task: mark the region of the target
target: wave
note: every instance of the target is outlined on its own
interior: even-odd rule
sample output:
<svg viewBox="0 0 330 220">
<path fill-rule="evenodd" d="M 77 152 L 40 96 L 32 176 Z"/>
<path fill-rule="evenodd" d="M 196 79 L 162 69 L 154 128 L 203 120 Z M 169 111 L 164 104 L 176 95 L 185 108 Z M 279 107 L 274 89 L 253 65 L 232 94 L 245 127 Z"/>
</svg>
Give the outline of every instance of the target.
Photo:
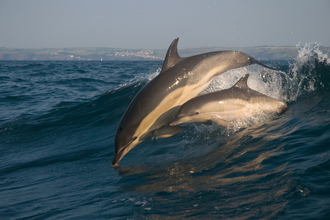
<svg viewBox="0 0 330 220">
<path fill-rule="evenodd" d="M 25 96 L 19 95 L 12 96 L 8 95 L 2 99 L 6 102 L 16 102 L 20 101 L 22 106 L 20 109 L 16 107 L 16 111 L 11 111 L 12 115 L 4 112 L 4 116 L 0 122 L 0 137 L 8 144 L 17 143 L 17 141 L 32 140 L 41 139 L 50 135 L 56 136 L 65 133 L 73 133 L 85 130 L 86 131 L 103 129 L 110 127 L 109 134 L 115 134 L 117 124 L 130 101 L 134 96 L 145 84 L 159 73 L 160 69 L 150 73 L 146 73 L 135 77 L 131 79 L 126 83 L 118 86 L 100 95 L 94 95 L 88 94 L 89 97 L 75 97 L 71 98 L 67 94 L 71 90 L 65 89 L 61 95 L 51 92 L 47 95 L 43 94 L 45 98 L 52 100 L 50 96 L 55 95 L 57 100 L 61 100 L 57 96 L 65 97 L 66 100 L 60 101 L 50 106 L 53 102 L 49 102 L 47 107 L 45 103 L 41 106 L 36 106 L 27 111 L 27 105 L 23 105 L 24 102 L 32 105 L 38 100 L 36 95 Z M 72 87 L 72 84 L 78 83 L 80 88 L 83 85 L 92 85 L 96 83 L 104 85 L 106 84 L 103 80 L 90 80 L 86 78 L 77 77 L 70 79 L 63 77 L 63 80 L 55 79 L 50 83 L 56 86 L 56 91 L 63 83 L 66 87 Z M 24 64 L 24 68 L 28 68 L 32 64 Z M 38 67 L 46 64 L 38 64 Z M 86 94 L 88 90 L 83 91 Z"/>
<path fill-rule="evenodd" d="M 304 97 L 319 92 L 326 91 L 330 91 L 330 60 L 327 54 L 323 54 L 320 50 L 318 44 L 306 44 L 302 46 L 298 43 L 298 54 L 296 58 L 292 64 L 290 64 L 290 68 L 286 84 L 283 88 L 286 90 L 287 100 L 292 102 L 297 101 L 300 97 Z"/>
<path fill-rule="evenodd" d="M 219 90 L 231 87 L 243 75 L 249 73 L 250 75 L 248 82 L 249 87 L 276 99 L 286 102 L 290 105 L 295 103 L 301 98 L 313 96 L 318 93 L 327 92 L 330 88 L 330 61 L 327 54 L 323 54 L 319 49 L 319 45 L 315 44 L 306 44 L 303 46 L 297 45 L 298 49 L 298 54 L 295 60 L 291 63 L 288 61 L 271 62 L 281 71 L 272 71 L 256 65 L 232 70 L 225 73 L 215 78 L 209 86 L 203 93 Z M 126 83 L 121 84 L 99 96 L 90 97 L 90 101 L 82 102 L 78 100 L 62 101 L 53 106 L 51 110 L 41 115 L 35 115 L 23 114 L 15 119 L 21 126 L 24 121 L 35 126 L 40 125 L 44 127 L 48 125 L 61 124 L 77 126 L 88 126 L 118 123 L 121 116 L 135 95 L 142 87 L 160 73 L 160 67 L 156 71 L 143 73 L 130 78 Z M 72 79 L 64 79 L 55 83 L 56 85 L 78 83 L 87 84 L 102 83 L 106 83 L 100 79 L 94 79 L 91 81 L 86 78 L 76 77 Z M 244 127 L 248 127 L 263 121 L 269 120 L 269 116 L 265 115 L 248 120 L 236 122 L 234 132 Z M 42 67 L 46 64 L 37 64 L 23 64 L 24 69 L 32 66 Z M 203 130 L 206 126 L 208 131 L 212 130 L 216 130 L 216 127 L 199 125 L 199 130 Z M 19 100 L 27 98 L 20 96 L 8 96 L 8 100 L 17 99 Z M 4 130 L 8 126 L 4 124 L 1 130 Z M 225 129 L 225 133 L 231 129 Z"/>
<path fill-rule="evenodd" d="M 291 63 L 288 61 L 271 62 L 281 71 L 272 71 L 256 65 L 232 70 L 225 73 L 215 78 L 203 93 L 219 90 L 231 87 L 243 75 L 249 73 L 250 75 L 248 82 L 249 87 L 269 96 L 288 103 L 290 105 L 296 102 L 301 98 L 313 96 L 318 93 L 329 91 L 330 85 L 330 62 L 327 54 L 323 54 L 319 49 L 319 45 L 315 44 L 306 44 L 303 46 L 297 45 L 298 49 L 298 54 L 295 60 Z M 41 124 L 42 127 L 56 123 L 61 124 L 80 126 L 90 125 L 89 126 L 118 122 L 129 103 L 140 89 L 152 79 L 160 73 L 160 67 L 156 71 L 150 72 L 144 72 L 134 76 L 125 83 L 119 85 L 100 96 L 96 96 L 89 98 L 91 100 L 80 100 L 62 101 L 53 106 L 51 110 L 41 115 L 37 115 L 28 119 L 30 114 L 23 114 L 15 119 L 21 121 L 29 121 L 33 124 Z M 80 77 L 69 79 L 57 80 L 54 84 L 59 85 L 66 84 L 70 87 L 72 83 L 89 84 L 93 84 L 97 83 L 105 86 L 105 82 L 101 79 L 91 79 Z M 265 115 L 248 120 L 236 122 L 234 132 L 244 127 L 248 127 L 254 124 L 269 120 L 269 116 Z M 30 68 L 35 66 L 44 68 L 45 64 L 37 64 L 25 64 L 23 68 Z M 8 100 L 17 99 L 27 99 L 20 96 L 8 96 Z M 216 128 L 207 126 L 208 131 Z M 77 69 L 83 68 L 78 66 L 73 69 Z M 52 65 L 54 64 L 47 64 L 47 68 Z M 201 131 L 206 126 L 201 126 Z M 2 130 L 7 126 L 4 125 Z"/>
<path fill-rule="evenodd" d="M 329 91 L 330 79 L 330 62 L 327 54 L 323 54 L 319 49 L 319 45 L 315 44 L 306 44 L 303 46 L 297 45 L 298 49 L 298 54 L 295 60 L 291 63 L 288 61 L 271 62 L 281 71 L 274 71 L 255 65 L 229 71 L 215 78 L 203 93 L 219 90 L 231 87 L 243 75 L 249 73 L 250 75 L 248 82 L 249 87 L 276 99 L 286 102 L 290 105 L 296 103 L 300 98 L 313 96 L 318 93 Z M 66 124 L 75 124 L 78 126 L 84 125 L 103 124 L 118 122 L 129 103 L 141 88 L 160 73 L 160 67 L 155 72 L 145 72 L 130 78 L 125 84 L 120 84 L 116 87 L 106 92 L 102 95 L 84 103 L 63 101 L 55 105 L 52 110 L 34 120 L 38 122 L 66 122 Z M 228 135 L 241 129 L 270 119 L 275 117 L 268 115 L 260 115 L 260 116 L 242 120 L 236 122 L 233 129 L 225 129 L 224 133 Z M 203 130 L 206 127 L 208 131 L 217 129 L 216 126 L 209 126 L 199 125 L 199 130 Z M 77 78 L 73 82 L 77 80 L 86 82 L 89 80 Z M 72 81 L 65 80 L 58 83 L 72 83 Z"/>
</svg>

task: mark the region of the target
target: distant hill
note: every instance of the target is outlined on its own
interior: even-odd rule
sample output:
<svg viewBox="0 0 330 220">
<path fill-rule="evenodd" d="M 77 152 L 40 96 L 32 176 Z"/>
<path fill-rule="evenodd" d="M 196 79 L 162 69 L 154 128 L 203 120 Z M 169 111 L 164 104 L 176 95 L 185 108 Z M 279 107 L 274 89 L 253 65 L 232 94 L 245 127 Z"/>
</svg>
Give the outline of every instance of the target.
<svg viewBox="0 0 330 220">
<path fill-rule="evenodd" d="M 161 60 L 163 56 L 155 56 L 152 50 L 130 50 L 111 48 L 100 48 L 97 47 L 93 48 L 54 48 L 32 49 L 18 49 L 4 48 L 0 48 L 0 60 Z"/>
<path fill-rule="evenodd" d="M 161 50 L 127 49 L 109 48 L 105 47 L 81 48 L 53 48 L 31 49 L 17 49 L 0 47 L 0 60 L 105 60 L 163 60 L 167 50 L 165 49 Z M 193 48 L 179 49 L 180 56 L 185 57 L 206 52 L 224 50 L 234 50 L 243 52 L 259 60 L 293 60 L 297 55 L 299 50 L 295 47 L 274 47 L 265 46 L 261 47 L 209 47 Z M 320 47 L 320 50 L 325 53 L 330 53 L 330 47 Z"/>
</svg>

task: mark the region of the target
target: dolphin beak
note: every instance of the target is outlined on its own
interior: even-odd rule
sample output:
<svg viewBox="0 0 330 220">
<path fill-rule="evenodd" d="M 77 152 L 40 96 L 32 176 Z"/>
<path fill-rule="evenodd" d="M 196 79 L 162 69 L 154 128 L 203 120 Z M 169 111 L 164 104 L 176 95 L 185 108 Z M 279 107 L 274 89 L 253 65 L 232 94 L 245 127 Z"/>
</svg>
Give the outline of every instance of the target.
<svg viewBox="0 0 330 220">
<path fill-rule="evenodd" d="M 123 149 L 122 150 L 116 153 L 114 158 L 112 162 L 112 166 L 116 166 L 119 162 L 124 156 L 127 152 L 124 152 L 127 150 Z"/>
<path fill-rule="evenodd" d="M 133 147 L 129 148 L 129 147 L 137 138 L 135 137 L 131 139 L 127 144 L 122 147 L 120 147 L 120 148 L 115 154 L 112 164 L 114 166 L 116 166 L 119 162 Z"/>
</svg>

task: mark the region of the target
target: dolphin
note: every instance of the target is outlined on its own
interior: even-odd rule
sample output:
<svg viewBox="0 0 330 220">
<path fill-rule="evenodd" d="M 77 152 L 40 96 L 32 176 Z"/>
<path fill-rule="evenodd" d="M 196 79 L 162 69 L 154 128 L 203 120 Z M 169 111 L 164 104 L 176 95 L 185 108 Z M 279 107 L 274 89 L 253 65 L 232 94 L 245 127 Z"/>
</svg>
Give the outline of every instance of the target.
<svg viewBox="0 0 330 220">
<path fill-rule="evenodd" d="M 157 76 L 141 89 L 133 99 L 122 117 L 117 130 L 115 138 L 115 154 L 112 165 L 117 165 L 124 155 L 137 145 L 149 137 L 163 138 L 171 136 L 182 131 L 185 127 L 172 127 L 166 126 L 174 117 L 182 104 L 196 96 L 208 86 L 213 78 L 229 70 L 246 66 L 253 64 L 257 64 L 270 69 L 277 70 L 263 64 L 251 57 L 241 52 L 233 51 L 225 51 L 211 52 L 184 58 L 179 57 L 177 49 L 178 39 L 177 37 L 169 47 L 161 70 L 158 76 Z"/>
<path fill-rule="evenodd" d="M 180 124 L 197 122 L 207 124 L 211 124 L 212 121 L 222 126 L 231 126 L 230 122 L 241 118 L 255 116 L 264 113 L 269 114 L 267 113 L 279 114 L 287 109 L 287 105 L 283 102 L 267 96 L 248 87 L 247 82 L 249 74 L 246 74 L 233 86 L 231 88 L 205 94 L 195 97 L 183 104 L 174 119 L 168 124 L 172 126 Z"/>
</svg>

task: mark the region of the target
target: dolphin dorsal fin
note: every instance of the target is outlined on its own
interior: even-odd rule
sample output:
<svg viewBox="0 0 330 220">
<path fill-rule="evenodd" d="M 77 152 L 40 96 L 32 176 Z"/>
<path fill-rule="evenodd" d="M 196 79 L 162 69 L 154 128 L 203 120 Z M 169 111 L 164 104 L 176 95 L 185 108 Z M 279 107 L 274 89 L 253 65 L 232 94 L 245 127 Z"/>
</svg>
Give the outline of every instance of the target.
<svg viewBox="0 0 330 220">
<path fill-rule="evenodd" d="M 249 74 L 246 74 L 240 78 L 239 81 L 232 87 L 237 87 L 242 89 L 243 88 L 248 88 L 247 81 L 249 77 Z"/>
<path fill-rule="evenodd" d="M 160 73 L 164 72 L 166 70 L 171 67 L 172 67 L 182 59 L 178 54 L 177 47 L 178 42 L 179 38 L 176 38 L 171 44 L 169 47 L 164 61 L 161 72 Z"/>
</svg>

